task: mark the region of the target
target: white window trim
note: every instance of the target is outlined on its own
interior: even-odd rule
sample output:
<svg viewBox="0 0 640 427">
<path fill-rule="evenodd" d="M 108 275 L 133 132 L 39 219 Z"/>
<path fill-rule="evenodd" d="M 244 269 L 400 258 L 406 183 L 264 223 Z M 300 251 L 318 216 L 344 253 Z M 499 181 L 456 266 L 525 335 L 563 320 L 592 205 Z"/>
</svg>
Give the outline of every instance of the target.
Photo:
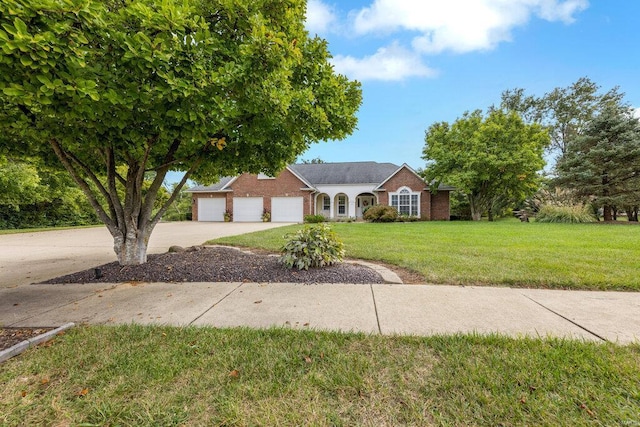
<svg viewBox="0 0 640 427">
<path fill-rule="evenodd" d="M 347 216 L 348 198 L 345 194 L 340 194 L 336 196 L 336 207 L 337 207 L 336 211 L 336 215 L 341 217 L 346 216 Z M 344 207 L 344 213 L 340 213 L 340 209 L 343 205 Z M 339 203 L 342 197 L 344 200 L 344 204 Z"/>
<path fill-rule="evenodd" d="M 323 196 L 322 197 L 322 202 L 321 200 L 322 206 L 322 211 L 330 211 L 331 207 L 331 200 L 330 196 L 326 195 L 325 195 Z M 324 203 L 327 202 L 329 203 Z"/>
<path fill-rule="evenodd" d="M 392 202 L 394 196 L 396 196 L 398 200 L 399 205 L 400 195 L 403 191 L 407 191 L 409 194 L 409 210 L 411 213 L 412 209 L 411 201 L 413 197 L 411 196 L 417 195 L 417 215 L 409 215 L 414 216 L 421 217 L 421 192 L 416 192 L 412 190 L 408 187 L 405 186 L 400 188 L 395 192 L 389 192 L 389 206 L 395 207 L 400 214 L 399 206 L 394 206 Z"/>
</svg>

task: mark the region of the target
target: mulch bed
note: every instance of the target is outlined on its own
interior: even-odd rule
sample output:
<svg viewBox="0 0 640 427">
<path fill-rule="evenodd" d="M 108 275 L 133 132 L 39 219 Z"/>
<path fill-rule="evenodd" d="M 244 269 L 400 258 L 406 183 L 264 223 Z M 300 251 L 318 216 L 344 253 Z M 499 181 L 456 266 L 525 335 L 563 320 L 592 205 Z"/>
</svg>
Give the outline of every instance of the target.
<svg viewBox="0 0 640 427">
<path fill-rule="evenodd" d="M 0 329 L 0 351 L 5 350 L 23 341 L 38 336 L 55 328 L 38 328 L 16 327 L 4 327 Z"/>
<path fill-rule="evenodd" d="M 276 256 L 265 254 L 248 253 L 234 248 L 222 247 L 194 247 L 164 254 L 148 255 L 148 263 L 132 266 L 121 266 L 115 262 L 42 282 L 46 284 L 85 283 L 156 282 L 249 282 L 268 283 L 273 282 L 314 284 L 321 283 L 344 283 L 355 284 L 384 283 L 379 274 L 367 267 L 345 263 L 322 268 L 313 268 L 308 270 L 286 269 L 278 260 Z M 99 274 L 95 273 L 99 268 Z"/>
<path fill-rule="evenodd" d="M 145 282 L 216 282 L 303 283 L 309 284 L 326 283 L 371 284 L 384 283 L 379 274 L 367 267 L 346 263 L 320 268 L 306 270 L 288 269 L 278 262 L 278 257 L 264 252 L 254 253 L 226 247 L 193 247 L 163 254 L 149 255 L 147 263 L 135 266 L 121 266 L 115 262 L 41 282 L 45 284 Z M 5 327 L 0 329 L 0 350 L 6 349 L 25 340 L 49 331 L 54 328 L 37 328 Z M 406 283 L 420 283 L 421 276 L 406 270 L 393 268 Z M 96 274 L 96 269 L 100 270 L 99 278 Z"/>
</svg>

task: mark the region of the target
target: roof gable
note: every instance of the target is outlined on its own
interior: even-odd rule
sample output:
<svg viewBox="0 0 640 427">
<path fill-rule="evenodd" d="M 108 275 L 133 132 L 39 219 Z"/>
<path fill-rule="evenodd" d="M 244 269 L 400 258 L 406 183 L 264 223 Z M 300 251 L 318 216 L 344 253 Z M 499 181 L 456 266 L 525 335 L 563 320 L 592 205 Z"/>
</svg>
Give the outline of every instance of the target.
<svg viewBox="0 0 640 427">
<path fill-rule="evenodd" d="M 399 167 L 385 178 L 376 188 L 376 190 L 380 189 L 381 187 L 395 176 L 401 171 L 404 169 L 408 170 L 410 172 L 417 177 L 420 181 L 424 182 L 424 180 L 418 173 L 405 163 L 403 165 Z"/>
</svg>

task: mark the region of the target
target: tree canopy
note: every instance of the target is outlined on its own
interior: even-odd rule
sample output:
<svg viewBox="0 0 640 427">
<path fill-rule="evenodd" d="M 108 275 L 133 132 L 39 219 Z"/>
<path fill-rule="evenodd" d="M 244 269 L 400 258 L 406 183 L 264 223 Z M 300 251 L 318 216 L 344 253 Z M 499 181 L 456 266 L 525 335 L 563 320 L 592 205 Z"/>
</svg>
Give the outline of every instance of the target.
<svg viewBox="0 0 640 427">
<path fill-rule="evenodd" d="M 435 189 L 442 181 L 454 186 L 468 198 L 473 220 L 479 220 L 482 214 L 487 213 L 492 217 L 497 208 L 515 204 L 536 191 L 539 178 L 538 172 L 544 167 L 543 153 L 548 141 L 548 133 L 538 124 L 526 124 L 517 113 L 493 109 L 485 117 L 480 110 L 465 114 L 451 125 L 446 122 L 434 123 L 426 132 L 423 158 L 427 163 L 424 173 L 426 179 L 433 181 Z"/>
<path fill-rule="evenodd" d="M 548 129 L 550 140 L 548 150 L 558 158 L 564 155 L 571 140 L 579 136 L 593 117 L 607 105 L 619 103 L 623 96 L 616 87 L 602 94 L 601 87 L 587 77 L 582 77 L 566 88 L 558 87 L 540 97 L 529 95 L 521 88 L 504 91 L 501 97 L 501 109 L 519 112 L 528 123 L 540 123 Z"/>
<path fill-rule="evenodd" d="M 208 183 L 220 176 L 246 172 L 274 174 L 318 140 L 342 139 L 354 130 L 361 97 L 360 85 L 334 72 L 325 40 L 308 36 L 304 28 L 305 0 L 185 0 L 180 2 L 148 0 L 4 0 L 0 5 L 0 150 L 35 154 L 53 164 L 55 158 L 70 173 L 114 238 L 114 249 L 122 265 L 146 262 L 146 247 L 152 230 L 189 178 Z M 160 209 L 153 208 L 167 171 L 185 171 L 184 178 Z M 145 177 L 151 177 L 151 184 L 143 188 Z"/>
<path fill-rule="evenodd" d="M 566 152 L 557 165 L 558 176 L 556 183 L 566 188 L 572 189 L 576 195 L 598 207 L 603 209 L 604 220 L 612 220 L 612 207 L 626 208 L 628 214 L 637 213 L 640 202 L 640 121 L 633 116 L 631 109 L 617 105 L 610 105 L 590 121 L 583 133 L 568 144 Z"/>
</svg>

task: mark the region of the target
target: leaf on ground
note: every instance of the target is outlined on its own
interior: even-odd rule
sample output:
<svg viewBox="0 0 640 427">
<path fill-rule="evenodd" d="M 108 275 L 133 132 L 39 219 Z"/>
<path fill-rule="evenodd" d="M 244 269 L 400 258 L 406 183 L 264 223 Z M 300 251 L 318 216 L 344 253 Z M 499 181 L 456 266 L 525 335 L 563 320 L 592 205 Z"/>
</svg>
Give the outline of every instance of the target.
<svg viewBox="0 0 640 427">
<path fill-rule="evenodd" d="M 584 404 L 580 404 L 580 408 L 586 411 L 589 416 L 594 417 L 595 417 L 595 413 L 591 410 Z"/>
<path fill-rule="evenodd" d="M 233 378 L 237 378 L 239 375 L 239 371 L 236 369 L 232 370 L 229 374 L 229 376 Z"/>
<path fill-rule="evenodd" d="M 255 301 L 254 304 L 258 304 L 262 303 L 262 300 L 257 300 L 259 301 Z"/>
<path fill-rule="evenodd" d="M 306 363 L 312 363 L 312 360 L 310 356 L 305 356 L 304 359 Z"/>
<path fill-rule="evenodd" d="M 40 385 L 45 385 L 49 383 L 49 379 L 47 378 L 42 378 L 40 382 L 42 384 Z"/>
<path fill-rule="evenodd" d="M 81 397 L 83 397 L 87 395 L 89 391 L 89 389 L 88 388 L 84 388 L 82 389 L 76 393 L 76 396 Z"/>
</svg>

